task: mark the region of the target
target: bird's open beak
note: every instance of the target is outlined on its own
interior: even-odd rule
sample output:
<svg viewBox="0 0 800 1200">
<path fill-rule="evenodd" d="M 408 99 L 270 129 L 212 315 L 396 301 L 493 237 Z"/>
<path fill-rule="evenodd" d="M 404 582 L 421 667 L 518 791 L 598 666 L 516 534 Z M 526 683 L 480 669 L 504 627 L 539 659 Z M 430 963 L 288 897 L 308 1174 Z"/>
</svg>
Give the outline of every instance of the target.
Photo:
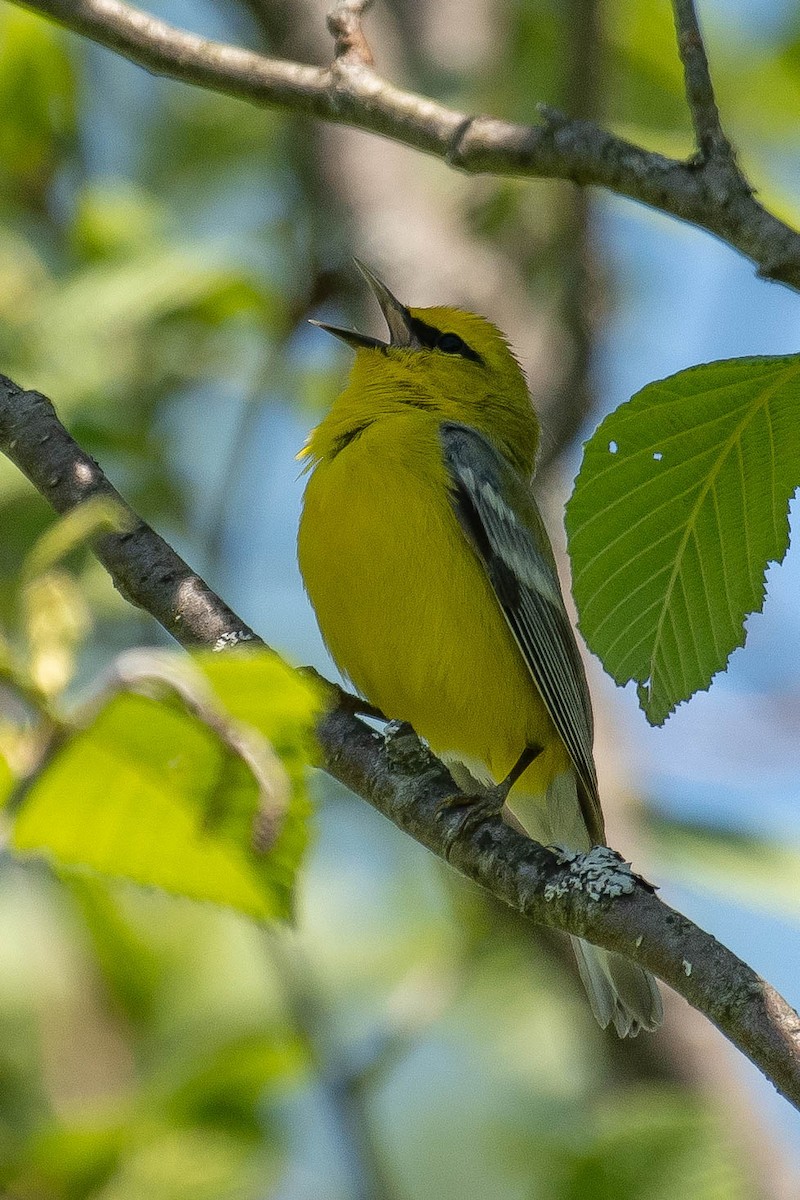
<svg viewBox="0 0 800 1200">
<path fill-rule="evenodd" d="M 366 279 L 375 295 L 388 326 L 390 338 L 388 343 L 354 331 L 311 320 L 311 324 L 323 329 L 344 341 L 353 348 L 384 348 L 388 345 L 395 347 L 415 347 L 420 345 L 413 330 L 411 315 L 406 307 L 401 304 L 377 276 L 357 259 L 353 260 Z"/>
</svg>

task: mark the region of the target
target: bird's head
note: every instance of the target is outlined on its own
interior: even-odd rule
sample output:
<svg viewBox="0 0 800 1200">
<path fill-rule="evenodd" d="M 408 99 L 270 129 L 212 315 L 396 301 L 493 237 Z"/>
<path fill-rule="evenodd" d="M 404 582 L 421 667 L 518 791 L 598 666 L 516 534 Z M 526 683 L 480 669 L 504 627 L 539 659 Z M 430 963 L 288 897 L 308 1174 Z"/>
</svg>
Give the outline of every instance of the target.
<svg viewBox="0 0 800 1200">
<path fill-rule="evenodd" d="M 356 260 L 378 300 L 389 330 L 389 341 L 319 322 L 313 322 L 357 350 L 350 385 L 341 398 L 351 405 L 358 394 L 367 410 L 373 404 L 375 416 L 413 406 L 429 411 L 440 419 L 457 421 L 484 432 L 525 475 L 532 471 L 538 443 L 539 428 L 521 368 L 503 335 L 491 322 L 478 315 L 450 307 L 413 308 L 404 306 L 369 269 Z"/>
</svg>

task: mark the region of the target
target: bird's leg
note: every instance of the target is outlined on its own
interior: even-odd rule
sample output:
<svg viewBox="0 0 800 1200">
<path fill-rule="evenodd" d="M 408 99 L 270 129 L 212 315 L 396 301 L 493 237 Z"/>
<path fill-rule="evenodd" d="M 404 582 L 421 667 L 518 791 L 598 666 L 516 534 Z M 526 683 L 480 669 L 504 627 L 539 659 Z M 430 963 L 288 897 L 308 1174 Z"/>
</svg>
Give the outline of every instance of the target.
<svg viewBox="0 0 800 1200">
<path fill-rule="evenodd" d="M 523 751 L 519 758 L 506 777 L 494 790 L 503 794 L 503 802 L 504 804 L 511 789 L 525 771 L 543 751 L 543 747 L 536 745 L 528 745 Z"/>
<path fill-rule="evenodd" d="M 455 809 L 462 808 L 464 812 L 461 818 L 448 834 L 445 848 L 447 856 L 454 841 L 470 834 L 483 822 L 497 816 L 502 812 L 511 789 L 524 772 L 539 755 L 543 748 L 537 745 L 529 745 L 523 751 L 519 758 L 506 777 L 498 784 L 477 796 L 457 795 L 445 798 L 439 805 L 437 815 L 442 819 Z"/>
</svg>

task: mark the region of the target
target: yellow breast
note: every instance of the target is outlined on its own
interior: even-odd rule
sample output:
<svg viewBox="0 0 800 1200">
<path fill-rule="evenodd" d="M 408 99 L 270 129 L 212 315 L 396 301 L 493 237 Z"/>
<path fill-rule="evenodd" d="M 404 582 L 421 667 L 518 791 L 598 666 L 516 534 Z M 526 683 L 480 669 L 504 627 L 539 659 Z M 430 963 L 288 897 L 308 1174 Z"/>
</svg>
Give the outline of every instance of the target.
<svg viewBox="0 0 800 1200">
<path fill-rule="evenodd" d="M 338 666 L 369 701 L 391 717 L 409 721 L 435 752 L 482 763 L 497 782 L 507 774 L 527 745 L 535 743 L 555 749 L 526 773 L 527 790 L 543 790 L 555 770 L 564 770 L 566 755 L 485 576 L 452 511 L 434 416 L 412 410 L 376 419 L 339 450 L 318 463 L 307 485 L 298 541 L 299 565 L 326 644 Z"/>
</svg>

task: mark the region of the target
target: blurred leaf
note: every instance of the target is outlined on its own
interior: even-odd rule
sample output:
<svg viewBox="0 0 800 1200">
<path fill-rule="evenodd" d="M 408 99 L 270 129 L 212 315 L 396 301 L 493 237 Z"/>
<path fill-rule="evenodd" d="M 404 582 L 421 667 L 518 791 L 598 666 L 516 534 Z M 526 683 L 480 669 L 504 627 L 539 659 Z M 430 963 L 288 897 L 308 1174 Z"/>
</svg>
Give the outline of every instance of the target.
<svg viewBox="0 0 800 1200">
<path fill-rule="evenodd" d="M 81 590 L 71 575 L 61 569 L 52 569 L 29 580 L 22 589 L 21 602 L 28 653 L 27 671 L 34 686 L 44 697 L 52 698 L 60 694 L 71 680 L 75 670 L 77 649 L 90 626 L 91 618 Z"/>
<path fill-rule="evenodd" d="M 258 916 L 271 915 L 268 901 L 261 893 L 242 849 L 205 830 L 205 812 L 221 771 L 222 752 L 211 735 L 194 719 L 146 697 L 124 693 L 110 701 L 87 731 L 75 735 L 31 787 L 14 827 L 13 844 L 20 851 L 40 851 L 62 866 L 88 866 L 106 874 L 160 887 L 176 893 L 230 904 Z"/>
<path fill-rule="evenodd" d="M 130 1138 L 130 1130 L 119 1124 L 110 1122 L 106 1124 L 55 1127 L 42 1131 L 34 1139 L 23 1162 L 12 1173 L 9 1183 L 9 1195 L 24 1200 L 39 1200 L 46 1197 L 50 1200 L 85 1200 L 90 1196 L 99 1194 L 99 1190 L 114 1173 Z"/>
<path fill-rule="evenodd" d="M 282 1087 L 295 1080 L 308 1063 L 308 1054 L 299 1037 L 291 1037 L 280 1040 L 260 1034 L 250 1034 L 220 1046 L 184 1078 L 165 1101 L 165 1107 L 171 1119 L 181 1124 L 212 1125 L 242 1136 L 259 1137 L 264 1123 L 258 1111 L 267 1087 Z"/>
<path fill-rule="evenodd" d="M 43 499 L 33 491 L 24 476 L 14 468 L 14 475 L 7 490 L 0 482 L 0 526 L 4 533 L 0 541 L 0 596 L 6 624 L 10 625 L 16 621 L 18 614 L 19 581 L 25 560 L 35 540 L 51 527 L 53 520 L 52 511 Z"/>
<path fill-rule="evenodd" d="M 21 588 L 19 600 L 27 646 L 27 676 L 43 697 L 52 698 L 60 694 L 70 682 L 75 671 L 77 652 L 91 625 L 91 615 L 81 587 L 70 574 L 55 565 L 99 532 L 126 529 L 131 519 L 119 503 L 108 497 L 93 497 L 69 513 L 50 523 L 25 556 L 21 565 Z"/>
<path fill-rule="evenodd" d="M 15 776 L 6 757 L 4 744 L 7 731 L 0 722 L 0 809 L 4 806 L 10 795 L 16 781 Z"/>
<path fill-rule="evenodd" d="M 9 1196 L 21 1200 L 126 1200 L 241 1200 L 263 1194 L 265 1179 L 272 1176 L 269 1153 L 259 1155 L 259 1177 L 254 1176 L 249 1141 L 233 1132 L 207 1125 L 200 1128 L 172 1126 L 151 1111 L 139 1118 L 128 1112 L 125 1120 L 85 1121 L 71 1126 L 58 1125 L 39 1134 L 22 1161 L 10 1173 Z"/>
<path fill-rule="evenodd" d="M 585 447 L 584 459 L 566 512 L 575 596 L 583 636 L 619 685 L 636 679 L 640 704 L 652 724 L 661 724 L 679 703 L 705 688 L 745 639 L 744 618 L 763 606 L 767 563 L 783 559 L 789 542 L 788 503 L 800 480 L 800 428 L 795 417 L 800 393 L 800 357 L 731 359 L 690 369 L 648 386 L 604 420 Z"/>
<path fill-rule="evenodd" d="M 13 829 L 13 846 L 20 852 L 40 852 L 62 867 L 87 867 L 182 895 L 227 905 L 264 919 L 290 915 L 293 880 L 306 839 L 307 808 L 301 766 L 308 741 L 310 690 L 277 666 L 259 670 L 257 655 L 252 670 L 241 671 L 243 687 L 254 676 L 271 684 L 271 692 L 261 696 L 263 715 L 261 726 L 274 728 L 279 753 L 285 754 L 293 785 L 291 803 L 277 842 L 265 855 L 259 852 L 259 786 L 248 765 L 196 717 L 145 696 L 123 693 L 110 700 L 87 729 L 71 738 L 28 790 Z M 304 707 L 299 694 L 309 697 Z"/>
<path fill-rule="evenodd" d="M 240 1139 L 217 1129 L 176 1129 L 165 1126 L 139 1138 L 138 1142 L 121 1161 L 118 1170 L 102 1190 L 102 1200 L 246 1200 L 269 1195 L 274 1181 L 275 1166 L 265 1154 L 260 1155 L 257 1176 L 253 1164 L 247 1160 L 248 1149 Z"/>
<path fill-rule="evenodd" d="M 45 192 L 60 161 L 64 141 L 75 133 L 76 86 L 63 35 L 52 25 L 5 3 L 0 10 L 0 111 L 4 115 L 0 125 L 0 161 L 4 165 L 0 177 L 0 200 L 25 201 L 35 209 L 43 205 Z"/>
<path fill-rule="evenodd" d="M 156 244 L 164 234 L 165 213 L 161 205 L 149 194 L 129 181 L 119 180 L 86 183 L 77 198 L 75 217 L 70 231 L 75 248 L 83 261 L 108 260 L 121 260 L 139 255 L 142 247 Z"/>
<path fill-rule="evenodd" d="M 693 1200 L 748 1200 L 753 1195 L 742 1162 L 737 1162 L 731 1138 L 726 1133 L 724 1124 L 707 1108 L 678 1091 L 644 1087 L 606 1101 L 600 1116 L 600 1129 L 593 1143 L 575 1158 L 566 1186 L 559 1194 L 562 1200 L 617 1200 L 621 1197 L 634 1197 L 638 1200 L 671 1200 L 678 1197 Z"/>
<path fill-rule="evenodd" d="M 644 145 L 667 152 L 663 137 L 682 139 L 684 156 L 692 150 L 691 126 L 683 85 L 683 75 L 676 44 L 674 26 L 668 5 L 653 6 L 637 0 L 612 0 L 604 14 L 603 29 L 607 45 L 606 71 L 613 84 L 605 89 L 605 98 L 610 110 L 609 117 L 616 127 L 637 125 L 644 134 Z"/>
<path fill-rule="evenodd" d="M 271 745 L 289 776 L 293 793 L 292 802 L 281 826 L 277 839 L 264 860 L 272 884 L 283 897 L 284 911 L 289 912 L 295 871 L 308 845 L 310 808 L 306 784 L 308 764 L 316 760 L 317 750 L 313 735 L 314 726 L 323 704 L 322 694 L 306 677 L 302 677 L 270 651 L 238 649 L 221 653 L 199 652 L 192 657 L 211 683 L 226 712 L 247 727 L 258 731 Z"/>
<path fill-rule="evenodd" d="M 98 876 L 73 872 L 64 875 L 64 884 L 81 915 L 99 967 L 114 1002 L 129 1020 L 145 1026 L 153 1020 L 157 994 L 163 983 L 163 965 L 154 947 L 125 915 L 105 880 Z"/>
<path fill-rule="evenodd" d="M 789 30 L 789 41 L 782 43 L 779 39 L 771 45 L 755 49 L 749 41 L 732 37 L 721 41 L 714 65 L 714 72 L 718 103 L 737 141 L 746 149 L 786 148 L 785 139 L 796 131 L 796 114 L 800 105 L 800 76 L 797 46 Z"/>
<path fill-rule="evenodd" d="M 191 657 L 211 682 L 226 711 L 233 717 L 263 734 L 271 743 L 289 771 L 300 771 L 314 753 L 312 730 L 315 719 L 321 710 L 322 700 L 320 691 L 308 677 L 291 668 L 271 650 L 249 649 L 245 647 L 219 652 L 197 651 Z"/>
<path fill-rule="evenodd" d="M 783 844 L 752 834 L 688 822 L 661 814 L 650 818 L 648 826 L 665 871 L 695 887 L 712 890 L 729 899 L 737 899 L 748 906 L 796 920 L 800 918 L 800 844 L 793 842 Z"/>
<path fill-rule="evenodd" d="M 245 186 L 255 163 L 259 173 L 259 188 L 263 195 L 266 180 L 271 197 L 282 182 L 291 191 L 297 186 L 290 174 L 284 181 L 281 177 L 286 168 L 283 141 L 285 114 L 274 114 L 254 106 L 244 105 L 234 98 L 204 90 L 189 93 L 173 88 L 165 97 L 165 108 L 158 138 L 148 143 L 149 160 L 143 165 L 148 181 L 159 195 L 171 189 L 176 210 L 180 211 L 181 203 L 190 205 L 214 203 L 216 186 L 222 187 L 229 203 L 230 193 Z M 203 195 L 197 193 L 198 163 L 202 163 Z"/>
<path fill-rule="evenodd" d="M 9 1168 L 24 1151 L 26 1141 L 51 1114 L 44 1081 L 39 1073 L 40 1057 L 35 1019 L 17 1004 L 12 1010 L 0 1011 L 0 1188 L 7 1182 Z"/>
<path fill-rule="evenodd" d="M 30 582 L 35 577 L 48 571 L 76 548 L 85 544 L 96 534 L 104 532 L 121 532 L 131 527 L 131 517 L 119 502 L 110 497 L 96 496 L 87 500 L 51 524 L 47 530 L 39 537 L 23 563 L 22 572 L 23 583 Z"/>
<path fill-rule="evenodd" d="M 231 268 L 218 253 L 210 263 L 208 248 L 202 256 L 197 250 L 139 245 L 136 256 L 120 261 L 98 262 L 43 292 L 32 316 L 37 328 L 29 331 L 35 359 L 38 385 L 45 393 L 74 401 L 111 394 L 135 377 L 145 352 L 152 371 L 178 368 L 193 377 L 204 365 L 203 345 L 193 339 L 193 360 L 189 356 L 189 347 L 181 347 L 180 363 L 158 360 L 146 341 L 170 319 L 193 317 L 220 324 L 242 309 L 263 314 L 265 297 L 244 274 Z"/>
<path fill-rule="evenodd" d="M 28 320 L 33 317 L 41 290 L 49 284 L 48 272 L 39 252 L 28 239 L 12 229 L 0 226 L 0 331 L 0 348 L 3 352 L 4 372 L 11 372 L 11 363 L 15 361 L 20 348 L 16 344 Z"/>
<path fill-rule="evenodd" d="M 504 70 L 498 57 L 490 56 L 485 79 L 476 81 L 480 102 L 487 110 L 512 119 L 534 119 L 536 101 L 558 105 L 562 99 L 563 78 L 559 60 L 559 50 L 562 33 L 559 23 L 558 7 L 540 0 L 527 0 L 509 6 L 507 39 L 504 49 L 513 67 Z M 475 94 L 476 82 L 465 80 L 465 93 L 472 98 Z M 536 80 L 534 89 L 531 85 L 531 80 Z"/>
</svg>

